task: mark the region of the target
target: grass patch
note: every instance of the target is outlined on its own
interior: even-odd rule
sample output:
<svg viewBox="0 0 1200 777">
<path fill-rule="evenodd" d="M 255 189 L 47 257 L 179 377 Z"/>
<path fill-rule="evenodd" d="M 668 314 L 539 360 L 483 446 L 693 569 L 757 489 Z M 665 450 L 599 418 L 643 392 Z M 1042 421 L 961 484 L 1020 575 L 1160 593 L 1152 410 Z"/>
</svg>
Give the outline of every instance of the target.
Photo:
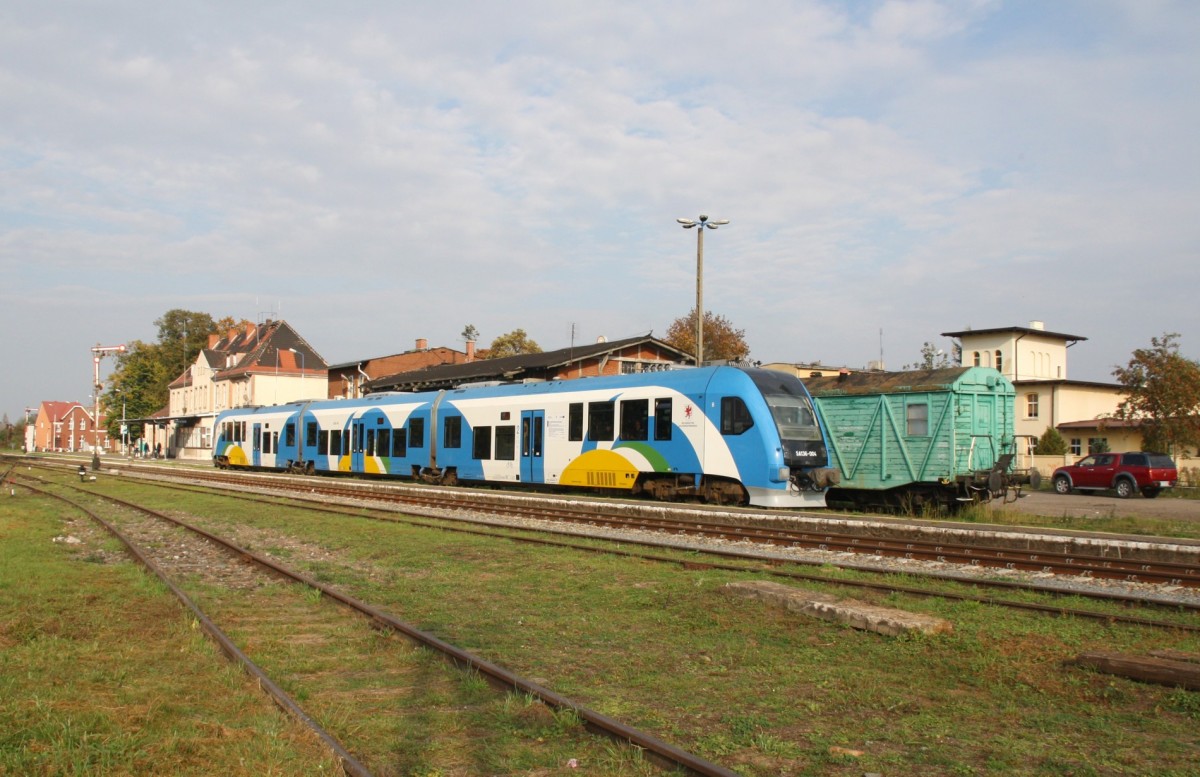
<svg viewBox="0 0 1200 777">
<path fill-rule="evenodd" d="M 332 774 L 333 765 L 306 731 L 288 721 L 195 631 L 174 598 L 130 562 L 105 563 L 106 554 L 86 543 L 75 546 L 51 542 L 63 529 L 63 507 L 39 497 L 18 495 L 0 500 L 0 774 Z"/>
<path fill-rule="evenodd" d="M 290 509 L 245 509 L 226 497 L 169 495 L 146 486 L 130 486 L 129 499 L 153 501 L 198 515 L 215 530 L 247 533 L 268 548 L 292 541 L 328 551 L 323 556 L 295 555 L 302 565 L 424 629 L 594 708 L 748 775 L 899 773 L 932 774 L 1191 774 L 1200 748 L 1196 693 L 1139 684 L 1064 666 L 1065 660 L 1088 648 L 1140 652 L 1161 648 L 1200 652 L 1196 635 L 1023 613 L 978 604 L 853 592 L 854 597 L 949 618 L 955 625 L 953 635 L 889 638 L 782 613 L 723 595 L 722 584 L 756 575 L 712 570 L 686 571 L 658 564 Z M 397 759 L 413 773 L 430 773 L 439 756 L 466 757 L 453 733 L 471 731 L 485 718 L 515 721 L 531 732 L 548 731 L 559 725 L 509 696 L 478 704 L 467 718 L 442 715 L 443 708 L 471 683 L 466 679 L 453 688 L 431 687 L 423 699 L 431 711 L 424 730 L 446 733 L 438 744 L 397 740 Z M 537 758 L 513 739 L 485 755 L 473 750 L 474 768 L 513 772 Z M 591 755 L 587 765 L 607 774 L 642 768 L 621 748 L 608 759 Z M 804 586 L 846 595 L 837 585 Z"/>
</svg>

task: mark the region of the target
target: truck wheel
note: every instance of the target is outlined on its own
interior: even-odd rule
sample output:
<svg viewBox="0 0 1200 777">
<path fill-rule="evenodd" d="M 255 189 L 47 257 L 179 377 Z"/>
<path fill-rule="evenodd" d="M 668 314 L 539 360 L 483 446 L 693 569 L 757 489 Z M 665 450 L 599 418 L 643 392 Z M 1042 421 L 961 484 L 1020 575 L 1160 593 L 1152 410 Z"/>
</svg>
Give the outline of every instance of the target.
<svg viewBox="0 0 1200 777">
<path fill-rule="evenodd" d="M 1116 482 L 1115 486 L 1114 486 L 1116 494 L 1120 499 L 1129 498 L 1134 493 L 1134 485 L 1130 480 L 1123 478 Z"/>
<path fill-rule="evenodd" d="M 1053 485 L 1055 491 L 1060 494 L 1069 494 L 1072 490 L 1069 478 L 1063 475 L 1054 478 Z"/>
</svg>

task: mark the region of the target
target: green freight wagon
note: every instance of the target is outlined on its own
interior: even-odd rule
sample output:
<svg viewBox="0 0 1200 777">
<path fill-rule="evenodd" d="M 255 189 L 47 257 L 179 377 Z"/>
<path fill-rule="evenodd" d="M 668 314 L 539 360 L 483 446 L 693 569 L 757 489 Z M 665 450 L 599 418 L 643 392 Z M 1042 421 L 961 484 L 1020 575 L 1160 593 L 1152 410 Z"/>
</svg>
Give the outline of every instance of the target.
<svg viewBox="0 0 1200 777">
<path fill-rule="evenodd" d="M 1002 374 L 991 368 L 967 367 L 898 372 L 861 372 L 803 379 L 828 429 L 831 465 L 839 469 L 842 482 L 827 493 L 827 502 L 835 505 L 916 509 L 929 505 L 949 507 L 1011 495 L 1015 499 L 1023 485 L 1037 486 L 1037 471 L 1015 471 L 1014 386 Z"/>
</svg>

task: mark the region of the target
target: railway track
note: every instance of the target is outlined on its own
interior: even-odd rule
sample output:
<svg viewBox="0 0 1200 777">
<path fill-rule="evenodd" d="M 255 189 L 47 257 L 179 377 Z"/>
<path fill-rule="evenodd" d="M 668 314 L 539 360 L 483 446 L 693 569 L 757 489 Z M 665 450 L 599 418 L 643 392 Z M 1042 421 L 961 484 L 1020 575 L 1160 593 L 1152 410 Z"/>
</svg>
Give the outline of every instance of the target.
<svg viewBox="0 0 1200 777">
<path fill-rule="evenodd" d="M 536 518 L 558 522 L 773 546 L 850 553 L 875 557 L 942 562 L 972 567 L 1089 577 L 1096 579 L 1200 589 L 1200 564 L 1192 561 L 1183 562 L 1133 558 L 1074 551 L 1058 551 L 1043 547 L 1026 549 L 935 539 L 873 537 L 858 533 L 726 523 L 670 516 L 671 508 L 655 507 L 663 516 L 633 515 L 593 503 L 563 505 L 560 500 L 518 500 L 475 493 L 470 497 L 469 508 L 478 512 Z M 341 498 L 367 498 L 401 506 L 444 509 L 448 502 L 468 506 L 463 497 L 446 495 L 445 491 L 416 488 L 362 490 L 323 479 L 308 478 L 303 480 L 302 494 Z M 226 473 L 206 472 L 188 475 L 189 479 L 218 484 L 246 485 L 246 478 Z M 269 477 L 252 479 L 255 487 L 286 493 L 299 493 L 297 482 Z"/>
<path fill-rule="evenodd" d="M 374 626 L 395 632 L 425 648 L 431 649 L 456 667 L 477 674 L 495 688 L 527 695 L 554 710 L 576 714 L 588 730 L 632 747 L 649 760 L 666 769 L 695 775 L 733 777 L 736 773 L 596 711 L 440 639 L 338 589 L 201 528 L 165 514 L 115 497 L 74 489 L 92 499 L 119 506 L 124 515 L 116 519 L 104 519 L 93 509 L 50 490 L 51 482 L 31 483 L 32 477 L 8 475 L 8 481 L 73 505 L 118 538 L 131 553 L 167 585 L 229 658 L 241 664 L 280 707 L 314 730 L 349 775 L 371 775 L 370 771 L 342 742 L 328 731 L 234 642 L 226 631 L 237 633 L 239 643 L 256 645 L 256 652 L 281 651 L 300 634 L 307 643 L 330 644 L 346 643 L 346 611 L 369 619 Z M 213 600 L 207 606 L 218 609 L 226 630 L 196 602 L 199 598 L 186 593 L 175 577 L 205 577 L 200 586 Z M 317 665 L 309 674 L 325 677 L 337 675 L 336 653 L 329 665 Z M 322 608 L 305 591 L 318 591 L 320 596 L 343 605 L 345 610 Z M 211 595 L 213 587 L 242 592 L 232 601 Z M 323 688 L 322 693 L 349 696 L 352 688 Z M 398 682 L 407 687 L 412 678 L 402 677 Z"/>
<path fill-rule="evenodd" d="M 304 509 L 379 520 L 398 521 L 444 530 L 490 536 L 509 541 L 566 547 L 590 553 L 607 553 L 678 565 L 691 569 L 717 569 L 740 572 L 755 572 L 773 577 L 875 591 L 972 602 L 1053 615 L 1186 631 L 1200 631 L 1200 623 L 1164 620 L 1108 611 L 1099 611 L 971 593 L 938 590 L 889 581 L 857 579 L 780 568 L 781 564 L 805 566 L 824 566 L 820 563 L 766 558 L 756 551 L 712 548 L 697 551 L 707 558 L 668 556 L 660 553 L 630 550 L 630 545 L 657 549 L 677 549 L 674 543 L 640 540 L 626 534 L 614 539 L 618 546 L 589 544 L 545 537 L 500 532 L 469 519 L 446 521 L 444 504 L 426 499 L 419 500 L 433 523 L 349 506 L 339 507 L 328 502 L 328 498 L 348 496 L 338 488 L 312 488 L 302 496 L 290 495 Z M 990 589 L 1017 594 L 1031 591 L 1084 598 L 1127 606 L 1147 606 L 1187 613 L 1200 611 L 1200 604 L 1174 601 L 1165 602 L 1141 596 L 1102 591 L 1064 591 L 1016 581 L 998 580 L 971 580 L 969 586 L 975 589 Z M 539 516 L 549 514 L 551 521 L 557 521 L 554 512 L 540 507 L 530 512 Z M 168 484 L 195 493 L 206 493 L 200 486 Z M 412 512 L 413 502 L 405 501 L 401 504 L 407 512 Z M 238 499 L 256 499 L 239 490 Z M 278 484 L 275 479 L 267 479 L 273 491 Z M 315 497 L 323 503 L 315 506 L 309 500 Z M 266 504 L 280 504 L 273 499 L 263 499 Z M 647 531 L 662 533 L 662 529 L 654 527 Z M 731 559 L 729 563 L 716 559 Z"/>
</svg>

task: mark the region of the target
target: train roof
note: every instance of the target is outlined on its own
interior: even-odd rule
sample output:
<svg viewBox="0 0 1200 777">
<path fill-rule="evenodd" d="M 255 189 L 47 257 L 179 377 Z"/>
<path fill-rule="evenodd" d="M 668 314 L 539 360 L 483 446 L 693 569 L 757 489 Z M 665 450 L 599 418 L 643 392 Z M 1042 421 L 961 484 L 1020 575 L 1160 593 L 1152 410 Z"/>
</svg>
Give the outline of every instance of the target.
<svg viewBox="0 0 1200 777">
<path fill-rule="evenodd" d="M 1013 390 L 1010 382 L 995 369 L 981 367 L 956 367 L 936 369 L 894 372 L 863 372 L 806 378 L 803 383 L 814 396 L 858 395 L 888 393 L 908 393 L 955 390 L 971 385 L 981 385 L 991 387 L 1002 385 L 1009 391 Z"/>
</svg>

